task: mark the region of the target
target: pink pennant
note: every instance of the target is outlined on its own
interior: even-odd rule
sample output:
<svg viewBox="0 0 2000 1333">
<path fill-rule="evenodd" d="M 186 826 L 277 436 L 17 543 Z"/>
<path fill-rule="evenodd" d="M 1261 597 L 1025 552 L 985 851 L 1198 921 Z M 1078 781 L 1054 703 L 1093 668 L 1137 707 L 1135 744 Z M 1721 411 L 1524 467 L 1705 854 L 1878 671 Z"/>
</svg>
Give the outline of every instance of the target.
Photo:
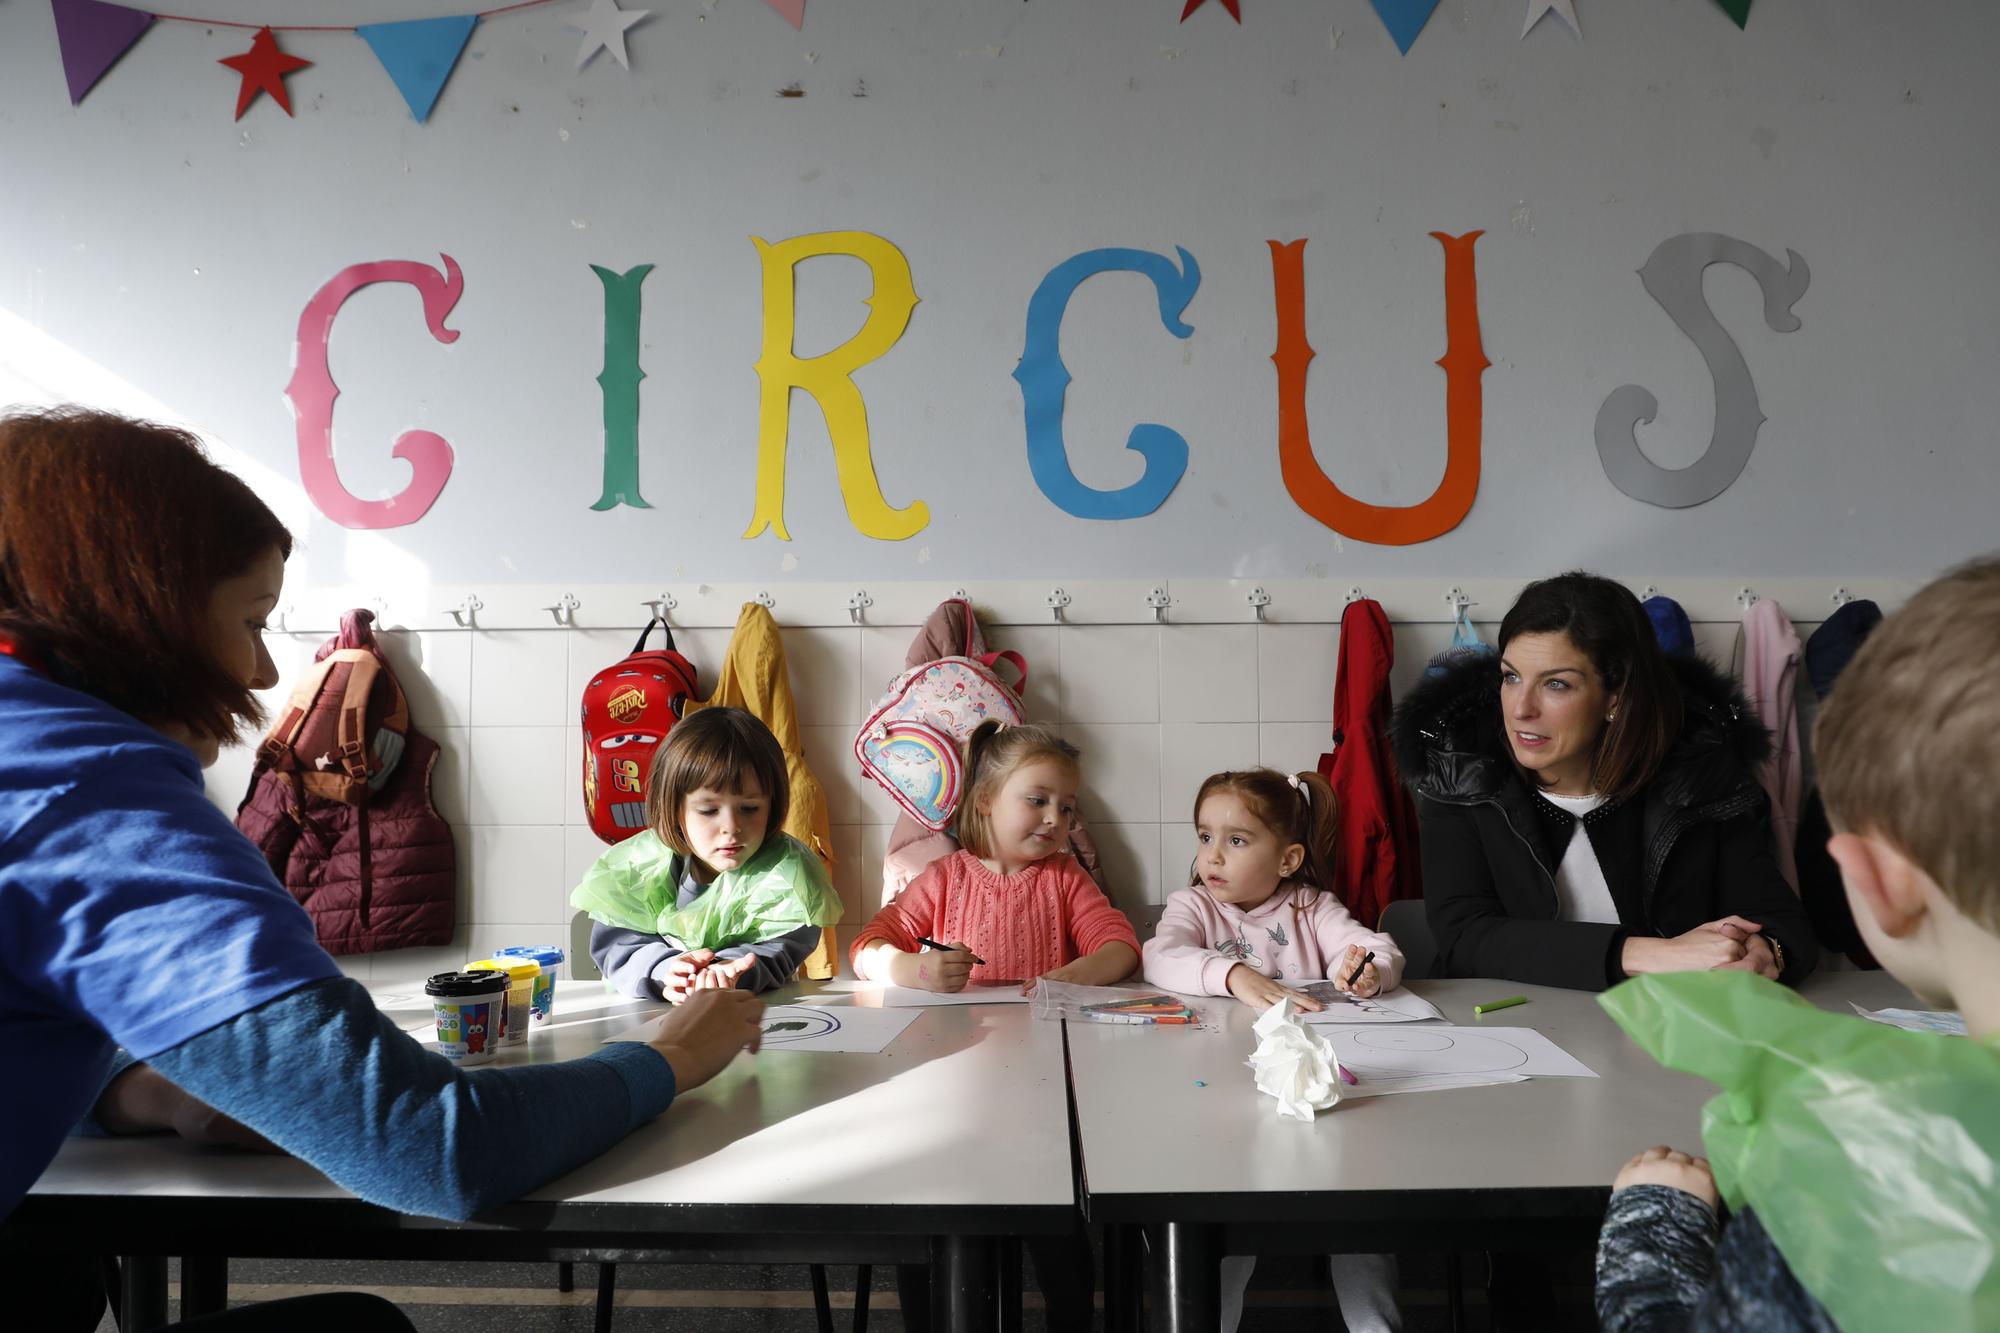
<svg viewBox="0 0 2000 1333">
<path fill-rule="evenodd" d="M 806 0 L 765 0 L 770 7 L 789 22 L 796 29 L 802 29 Z"/>
</svg>

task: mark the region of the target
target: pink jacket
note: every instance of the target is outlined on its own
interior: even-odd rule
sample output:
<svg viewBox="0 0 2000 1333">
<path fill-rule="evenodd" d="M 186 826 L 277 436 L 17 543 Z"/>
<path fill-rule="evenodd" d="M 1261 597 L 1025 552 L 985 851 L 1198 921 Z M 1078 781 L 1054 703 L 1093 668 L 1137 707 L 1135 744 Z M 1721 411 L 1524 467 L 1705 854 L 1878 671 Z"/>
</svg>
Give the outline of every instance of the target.
<svg viewBox="0 0 2000 1333">
<path fill-rule="evenodd" d="M 1775 855 L 1780 872 L 1796 893 L 1798 886 L 1795 843 L 1802 798 L 1802 759 L 1797 720 L 1797 670 L 1804 654 L 1797 634 L 1781 606 L 1775 600 L 1761 599 L 1752 604 L 1745 615 L 1739 646 L 1738 676 L 1762 723 L 1772 732 L 1773 752 L 1758 774 L 1770 798 Z"/>
<path fill-rule="evenodd" d="M 1350 944 L 1372 951 L 1383 991 L 1398 986 L 1405 959 L 1391 937 L 1361 926 L 1332 894 L 1291 883 L 1249 912 L 1217 901 L 1199 885 L 1172 893 L 1156 931 L 1143 950 L 1144 978 L 1149 984 L 1182 994 L 1228 995 L 1227 975 L 1240 962 L 1267 976 L 1291 983 L 1328 979 Z"/>
<path fill-rule="evenodd" d="M 1010 876 L 997 875 L 971 854 L 960 849 L 932 863 L 892 902 L 884 906 L 855 938 L 850 949 L 857 975 L 865 976 L 858 959 L 865 947 L 882 940 L 905 952 L 918 952 L 920 936 L 942 943 L 965 941 L 985 963 L 972 969 L 970 984 L 990 984 L 1034 978 L 1092 952 L 1112 941 L 1123 941 L 1138 952 L 1138 942 L 1130 922 L 1112 905 L 1072 857 L 1057 854 Z"/>
</svg>

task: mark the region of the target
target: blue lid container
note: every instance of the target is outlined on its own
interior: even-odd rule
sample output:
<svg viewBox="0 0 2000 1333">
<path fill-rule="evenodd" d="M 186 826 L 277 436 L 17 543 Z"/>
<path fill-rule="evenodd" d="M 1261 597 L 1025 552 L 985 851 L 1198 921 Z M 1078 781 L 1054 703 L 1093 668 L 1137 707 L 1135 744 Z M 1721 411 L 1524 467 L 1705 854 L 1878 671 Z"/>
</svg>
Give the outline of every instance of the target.
<svg viewBox="0 0 2000 1333">
<path fill-rule="evenodd" d="M 523 945 L 500 948 L 492 951 L 492 957 L 519 957 L 539 963 L 545 970 L 553 968 L 565 961 L 566 955 L 563 949 L 554 945 Z"/>
</svg>

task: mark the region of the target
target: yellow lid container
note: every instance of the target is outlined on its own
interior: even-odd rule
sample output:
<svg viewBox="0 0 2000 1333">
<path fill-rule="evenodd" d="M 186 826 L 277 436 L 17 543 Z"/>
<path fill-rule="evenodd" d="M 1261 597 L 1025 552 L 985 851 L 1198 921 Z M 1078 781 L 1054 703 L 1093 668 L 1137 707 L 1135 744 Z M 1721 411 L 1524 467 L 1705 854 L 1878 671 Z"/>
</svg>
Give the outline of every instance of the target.
<svg viewBox="0 0 2000 1333">
<path fill-rule="evenodd" d="M 533 987 L 542 970 L 541 965 L 533 960 L 515 957 L 479 959 L 466 965 L 466 971 L 491 971 L 505 974 L 509 981 L 501 1044 L 508 1046 L 525 1045 L 528 1039 Z"/>
</svg>

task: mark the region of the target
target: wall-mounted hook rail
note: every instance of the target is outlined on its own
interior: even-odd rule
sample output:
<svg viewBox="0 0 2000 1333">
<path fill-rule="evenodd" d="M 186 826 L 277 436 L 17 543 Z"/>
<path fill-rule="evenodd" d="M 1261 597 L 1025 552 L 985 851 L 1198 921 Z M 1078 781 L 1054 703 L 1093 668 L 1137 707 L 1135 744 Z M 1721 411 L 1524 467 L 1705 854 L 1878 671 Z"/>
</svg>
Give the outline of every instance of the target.
<svg viewBox="0 0 2000 1333">
<path fill-rule="evenodd" d="M 1071 597 L 1062 587 L 1055 587 L 1044 600 L 1051 610 L 1053 622 L 1063 623 L 1065 619 L 1065 609 L 1073 602 Z"/>
<path fill-rule="evenodd" d="M 575 627 L 575 612 L 581 604 L 573 594 L 563 593 L 556 605 L 543 608 L 550 612 L 557 626 L 566 628 Z"/>
<path fill-rule="evenodd" d="M 1253 609 L 1256 620 L 1261 623 L 1265 620 L 1266 608 L 1271 604 L 1272 598 L 1263 586 L 1255 586 L 1249 593 L 1246 599 Z"/>
<path fill-rule="evenodd" d="M 476 613 L 483 608 L 484 604 L 476 595 L 468 595 L 459 606 L 446 610 L 460 629 L 476 628 Z"/>
<path fill-rule="evenodd" d="M 858 625 L 863 623 L 863 613 L 865 609 L 873 605 L 873 599 L 865 589 L 856 591 L 847 601 L 847 605 L 852 623 Z"/>
<path fill-rule="evenodd" d="M 1172 604 L 1172 599 L 1164 587 L 1155 587 L 1149 591 L 1145 600 L 1147 605 L 1152 609 L 1156 623 L 1163 623 L 1165 610 Z"/>
</svg>

